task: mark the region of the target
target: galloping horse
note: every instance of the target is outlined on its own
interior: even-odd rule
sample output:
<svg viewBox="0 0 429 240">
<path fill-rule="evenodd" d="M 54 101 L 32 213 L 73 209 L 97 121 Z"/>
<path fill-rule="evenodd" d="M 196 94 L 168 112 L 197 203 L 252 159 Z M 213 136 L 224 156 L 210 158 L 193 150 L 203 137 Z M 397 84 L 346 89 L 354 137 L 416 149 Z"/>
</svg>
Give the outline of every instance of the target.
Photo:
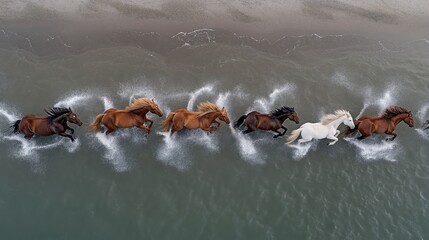
<svg viewBox="0 0 429 240">
<path fill-rule="evenodd" d="M 66 124 L 69 122 L 81 126 L 82 124 L 81 120 L 78 117 L 70 108 L 51 107 L 49 110 L 44 109 L 48 116 L 42 116 L 28 115 L 24 116 L 21 120 L 18 120 L 10 124 L 10 127 L 14 128 L 14 133 L 23 133 L 26 139 L 30 139 L 33 135 L 46 136 L 57 134 L 64 137 L 69 137 L 73 142 L 74 140 L 73 136 L 66 133 L 67 130 L 70 130 L 73 135 L 74 130 Z"/>
<path fill-rule="evenodd" d="M 390 106 L 384 110 L 383 114 L 379 117 L 364 116 L 355 121 L 356 129 L 351 129 L 347 128 L 344 132 L 345 137 L 346 136 L 357 131 L 358 129 L 361 134 L 361 136 L 357 139 L 361 140 L 366 138 L 373 133 L 384 133 L 388 135 L 394 135 L 390 140 L 394 140 L 397 136 L 396 132 L 395 134 L 396 125 L 403 121 L 409 125 L 409 127 L 414 127 L 414 122 L 412 113 L 406 109 L 402 107 L 398 106 Z"/>
<path fill-rule="evenodd" d="M 101 123 L 107 128 L 106 135 L 108 135 L 115 131 L 118 128 L 128 128 L 135 127 L 146 130 L 146 136 L 150 134 L 150 129 L 153 123 L 152 120 L 147 118 L 146 115 L 149 112 L 153 113 L 162 118 L 163 114 L 156 103 L 152 100 L 147 98 L 139 98 L 137 99 L 133 99 L 132 103 L 123 110 L 119 110 L 114 108 L 111 108 L 107 110 L 102 114 L 97 115 L 96 119 L 89 125 L 89 129 L 95 132 L 100 131 Z M 149 126 L 144 125 L 145 122 L 149 122 Z"/>
<path fill-rule="evenodd" d="M 173 112 L 169 113 L 166 119 L 161 123 L 162 131 L 166 132 L 170 130 L 171 125 L 174 125 L 171 132 L 171 135 L 176 132 L 180 131 L 184 128 L 194 129 L 199 128 L 210 133 L 214 132 L 220 127 L 220 123 L 215 119 L 219 119 L 227 124 L 231 123 L 225 108 L 219 109 L 219 107 L 212 103 L 207 101 L 199 104 L 198 108 L 198 112 L 193 112 L 186 109 L 180 109 Z M 211 126 L 214 123 L 218 125 L 214 127 Z"/>
<path fill-rule="evenodd" d="M 293 107 L 292 108 L 285 106 L 281 107 L 283 108 L 279 108 L 273 111 L 269 114 L 263 114 L 254 110 L 246 115 L 242 115 L 237 121 L 233 127 L 238 128 L 244 123 L 246 125 L 247 129 L 242 132 L 245 134 L 255 131 L 257 129 L 266 130 L 266 131 L 270 130 L 278 133 L 272 137 L 277 138 L 280 136 L 284 136 L 288 129 L 282 125 L 285 120 L 288 119 L 295 122 L 295 123 L 299 124 L 299 118 Z M 277 130 L 281 128 L 284 129 L 283 134 Z"/>
<path fill-rule="evenodd" d="M 328 145 L 334 145 L 338 140 L 337 136 L 341 133 L 337 129 L 340 124 L 343 123 L 353 129 L 355 126 L 351 115 L 348 111 L 344 110 L 336 110 L 334 114 L 329 114 L 322 117 L 319 123 L 306 123 L 302 125 L 299 129 L 293 131 L 287 140 L 287 144 L 290 144 L 296 140 L 301 134 L 302 138 L 298 140 L 298 143 L 302 143 L 310 141 L 314 138 L 315 139 L 320 139 L 327 138 L 334 141 L 328 143 Z"/>
</svg>

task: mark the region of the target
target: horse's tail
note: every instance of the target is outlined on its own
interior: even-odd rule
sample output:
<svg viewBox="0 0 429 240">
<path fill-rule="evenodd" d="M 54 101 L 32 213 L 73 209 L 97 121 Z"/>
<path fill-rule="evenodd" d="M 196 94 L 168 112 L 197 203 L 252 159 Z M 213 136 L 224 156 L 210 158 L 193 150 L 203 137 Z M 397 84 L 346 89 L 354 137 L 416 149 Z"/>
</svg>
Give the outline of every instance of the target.
<svg viewBox="0 0 429 240">
<path fill-rule="evenodd" d="M 358 127 L 361 122 L 357 120 L 353 123 L 355 124 L 355 128 L 353 129 L 351 129 L 351 128 L 347 126 L 343 132 L 342 131 L 342 135 L 346 137 L 351 134 L 357 131 L 358 129 Z"/>
<path fill-rule="evenodd" d="M 175 114 L 175 112 L 172 112 L 168 114 L 167 118 L 160 123 L 161 127 L 163 132 L 168 132 L 172 124 L 172 120 Z"/>
<path fill-rule="evenodd" d="M 234 124 L 234 128 L 238 128 L 242 125 L 244 121 L 247 117 L 247 115 L 242 115 Z"/>
<path fill-rule="evenodd" d="M 10 128 L 13 128 L 13 133 L 18 133 L 20 132 L 19 127 L 19 123 L 20 125 L 21 120 L 16 120 L 18 121 L 11 122 L 9 125 Z"/>
<path fill-rule="evenodd" d="M 95 133 L 100 131 L 101 127 L 101 123 L 102 119 L 103 118 L 105 114 L 103 113 L 104 114 L 100 114 L 96 116 L 96 118 L 88 127 L 89 130 Z"/>
<path fill-rule="evenodd" d="M 288 135 L 287 142 L 285 143 L 290 144 L 295 141 L 295 140 L 299 138 L 300 134 L 301 134 L 302 128 L 298 128 L 300 129 L 297 129 L 293 131 L 292 132 L 289 136 Z"/>
</svg>

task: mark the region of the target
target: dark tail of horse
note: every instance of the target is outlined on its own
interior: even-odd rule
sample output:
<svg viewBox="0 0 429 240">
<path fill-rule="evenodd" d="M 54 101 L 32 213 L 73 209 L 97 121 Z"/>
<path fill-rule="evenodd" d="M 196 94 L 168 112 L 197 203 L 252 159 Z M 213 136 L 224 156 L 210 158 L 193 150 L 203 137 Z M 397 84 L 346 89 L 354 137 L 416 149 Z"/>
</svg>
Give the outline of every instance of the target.
<svg viewBox="0 0 429 240">
<path fill-rule="evenodd" d="M 247 115 L 242 115 L 234 124 L 234 128 L 239 128 L 244 122 L 244 121 L 247 117 Z"/>
<path fill-rule="evenodd" d="M 355 124 L 355 128 L 353 129 L 351 129 L 351 128 L 347 126 L 345 130 L 342 133 L 342 135 L 346 137 L 351 134 L 356 132 L 358 129 L 358 127 L 360 123 L 360 121 L 355 121 L 354 124 Z"/>
<path fill-rule="evenodd" d="M 13 128 L 13 133 L 18 133 L 20 132 L 19 127 L 19 123 L 20 125 L 21 120 L 16 120 L 18 121 L 12 122 L 8 125 L 10 126 L 8 127 Z"/>
</svg>

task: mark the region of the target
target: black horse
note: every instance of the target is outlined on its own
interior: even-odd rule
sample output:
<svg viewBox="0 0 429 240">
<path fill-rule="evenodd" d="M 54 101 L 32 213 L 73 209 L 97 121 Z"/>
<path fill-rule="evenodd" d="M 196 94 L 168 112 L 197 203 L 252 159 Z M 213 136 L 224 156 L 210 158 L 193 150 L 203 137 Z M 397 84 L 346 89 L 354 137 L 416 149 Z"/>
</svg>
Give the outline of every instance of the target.
<svg viewBox="0 0 429 240">
<path fill-rule="evenodd" d="M 287 128 L 282 125 L 285 120 L 288 119 L 298 124 L 299 122 L 299 118 L 293 107 L 284 106 L 273 111 L 269 114 L 265 114 L 255 111 L 250 112 L 246 115 L 242 115 L 235 123 L 233 127 L 238 128 L 244 123 L 246 125 L 247 129 L 242 132 L 245 134 L 252 132 L 258 129 L 269 131 L 270 130 L 275 132 L 278 134 L 273 136 L 275 138 L 285 135 Z M 284 132 L 277 131 L 281 128 L 284 129 Z"/>
</svg>

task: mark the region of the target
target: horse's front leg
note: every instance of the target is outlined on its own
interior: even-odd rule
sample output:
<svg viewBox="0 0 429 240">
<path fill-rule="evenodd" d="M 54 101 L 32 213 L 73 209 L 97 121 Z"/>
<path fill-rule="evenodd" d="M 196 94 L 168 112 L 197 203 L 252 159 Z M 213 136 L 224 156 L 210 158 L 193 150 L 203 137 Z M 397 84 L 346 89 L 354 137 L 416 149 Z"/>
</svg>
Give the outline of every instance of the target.
<svg viewBox="0 0 429 240">
<path fill-rule="evenodd" d="M 146 131 L 145 137 L 146 135 L 147 137 L 150 133 L 150 128 L 145 126 L 143 123 L 142 125 L 136 127 L 138 128 L 147 130 Z"/>
<path fill-rule="evenodd" d="M 328 143 L 329 146 L 331 146 L 335 144 L 338 140 L 338 138 L 334 136 L 328 136 L 327 138 L 331 140 L 333 140 L 333 141 Z"/>
<path fill-rule="evenodd" d="M 390 138 L 385 139 L 388 140 L 393 141 L 397 136 L 398 135 L 394 132 L 390 132 L 392 133 L 385 133 L 388 135 L 394 135 L 392 136 L 394 137 Z"/>
<path fill-rule="evenodd" d="M 145 122 L 149 122 L 149 124 L 148 128 L 151 128 L 153 124 L 154 121 L 150 119 L 146 118 Z"/>
<path fill-rule="evenodd" d="M 74 135 L 75 130 L 67 125 L 65 127 L 66 130 L 70 130 L 72 135 L 73 133 Z"/>
<path fill-rule="evenodd" d="M 274 135 L 273 138 L 277 138 L 284 135 L 284 132 L 283 134 L 276 130 L 272 130 L 272 131 L 277 133 L 277 135 Z"/>
<path fill-rule="evenodd" d="M 338 136 L 340 133 L 339 129 L 338 131 L 337 129 L 336 132 L 334 136 L 337 137 L 338 137 Z"/>
<path fill-rule="evenodd" d="M 221 124 L 219 124 L 221 123 L 215 120 L 211 123 L 213 124 L 214 122 L 217 126 L 212 127 L 211 125 L 210 129 L 211 127 L 211 132 L 209 133 L 211 133 L 218 130 L 219 129 Z"/>
<path fill-rule="evenodd" d="M 70 138 L 73 143 L 74 141 L 74 139 L 72 135 L 66 134 L 65 132 L 61 132 L 57 134 L 64 137 L 66 137 Z"/>
<path fill-rule="evenodd" d="M 286 133 L 288 129 L 282 125 L 281 128 L 285 130 L 284 131 L 281 136 L 284 136 Z"/>
</svg>

